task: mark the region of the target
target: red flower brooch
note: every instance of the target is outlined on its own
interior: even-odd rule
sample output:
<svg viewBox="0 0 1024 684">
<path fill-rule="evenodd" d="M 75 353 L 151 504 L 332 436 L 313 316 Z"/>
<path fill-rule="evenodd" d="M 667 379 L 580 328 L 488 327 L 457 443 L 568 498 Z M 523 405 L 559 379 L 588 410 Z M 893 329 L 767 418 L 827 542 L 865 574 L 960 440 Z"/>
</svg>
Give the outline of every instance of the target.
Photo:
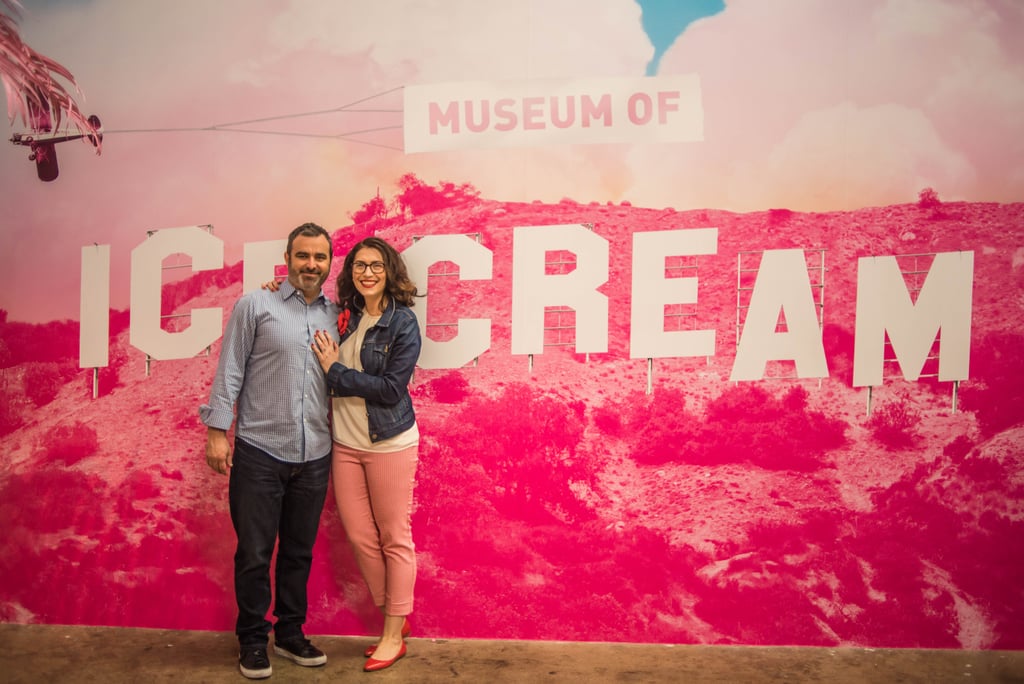
<svg viewBox="0 0 1024 684">
<path fill-rule="evenodd" d="M 340 335 L 344 335 L 347 329 L 349 321 L 351 317 L 351 311 L 347 308 L 342 310 L 338 317 L 338 329 Z"/>
</svg>

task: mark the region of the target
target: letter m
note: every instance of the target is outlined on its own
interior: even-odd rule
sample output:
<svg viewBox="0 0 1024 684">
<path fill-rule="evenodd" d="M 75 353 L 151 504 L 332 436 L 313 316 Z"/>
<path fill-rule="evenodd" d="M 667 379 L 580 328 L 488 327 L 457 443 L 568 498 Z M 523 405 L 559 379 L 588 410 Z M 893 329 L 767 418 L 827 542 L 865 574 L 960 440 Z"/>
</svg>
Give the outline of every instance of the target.
<svg viewBox="0 0 1024 684">
<path fill-rule="evenodd" d="M 935 340 L 939 338 L 939 381 L 967 380 L 969 366 L 972 308 L 974 252 L 967 251 L 936 254 L 915 302 L 912 298 L 895 256 L 859 258 L 858 269 L 853 386 L 877 386 L 882 384 L 885 340 L 887 334 L 904 377 L 908 382 L 917 380 Z"/>
<path fill-rule="evenodd" d="M 450 128 L 452 133 L 459 133 L 458 103 L 453 101 L 448 103 L 447 108 L 443 110 L 437 102 L 429 102 L 428 112 L 430 135 L 436 135 L 441 128 Z"/>
</svg>

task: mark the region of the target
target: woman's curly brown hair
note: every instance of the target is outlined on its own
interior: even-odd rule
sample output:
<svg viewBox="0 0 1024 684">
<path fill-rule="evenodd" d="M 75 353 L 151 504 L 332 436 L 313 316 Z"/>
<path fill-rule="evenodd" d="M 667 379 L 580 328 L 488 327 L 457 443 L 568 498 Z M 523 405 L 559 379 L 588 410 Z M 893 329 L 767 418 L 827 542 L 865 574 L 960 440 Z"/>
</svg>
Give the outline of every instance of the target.
<svg viewBox="0 0 1024 684">
<path fill-rule="evenodd" d="M 367 237 L 352 247 L 345 258 L 343 266 L 336 279 L 338 301 L 341 308 L 360 309 L 366 304 L 363 298 L 355 287 L 352 275 L 352 266 L 357 252 L 364 248 L 376 249 L 382 256 L 386 273 L 385 296 L 411 308 L 414 304 L 414 299 L 418 294 L 415 284 L 410 280 L 404 258 L 389 244 L 379 237 Z"/>
</svg>

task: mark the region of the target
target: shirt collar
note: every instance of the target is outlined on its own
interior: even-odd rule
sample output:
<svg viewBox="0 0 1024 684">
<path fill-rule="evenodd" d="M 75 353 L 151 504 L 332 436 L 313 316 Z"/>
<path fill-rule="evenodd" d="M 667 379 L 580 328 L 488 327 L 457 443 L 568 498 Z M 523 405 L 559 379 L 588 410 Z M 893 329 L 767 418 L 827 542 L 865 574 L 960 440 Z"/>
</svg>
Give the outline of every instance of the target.
<svg viewBox="0 0 1024 684">
<path fill-rule="evenodd" d="M 279 291 L 283 300 L 287 300 L 291 297 L 296 295 L 305 303 L 304 295 L 298 290 L 286 279 L 279 284 Z M 321 288 L 318 298 L 312 303 L 324 303 L 326 300 L 326 296 Z"/>
</svg>

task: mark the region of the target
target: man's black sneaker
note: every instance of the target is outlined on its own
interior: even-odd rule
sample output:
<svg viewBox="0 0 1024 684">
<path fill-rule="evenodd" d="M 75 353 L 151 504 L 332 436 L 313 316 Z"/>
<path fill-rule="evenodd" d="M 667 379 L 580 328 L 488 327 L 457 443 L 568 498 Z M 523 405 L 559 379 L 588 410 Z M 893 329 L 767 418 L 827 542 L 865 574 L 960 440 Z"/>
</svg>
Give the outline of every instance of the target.
<svg viewBox="0 0 1024 684">
<path fill-rule="evenodd" d="M 308 667 L 320 666 L 326 663 L 327 659 L 326 655 L 312 644 L 309 640 L 301 636 L 281 640 L 275 640 L 274 649 L 276 654 L 291 660 L 300 665 Z"/>
<path fill-rule="evenodd" d="M 272 667 L 265 647 L 241 647 L 239 657 L 239 668 L 243 676 L 250 679 L 264 679 L 272 676 Z"/>
</svg>

